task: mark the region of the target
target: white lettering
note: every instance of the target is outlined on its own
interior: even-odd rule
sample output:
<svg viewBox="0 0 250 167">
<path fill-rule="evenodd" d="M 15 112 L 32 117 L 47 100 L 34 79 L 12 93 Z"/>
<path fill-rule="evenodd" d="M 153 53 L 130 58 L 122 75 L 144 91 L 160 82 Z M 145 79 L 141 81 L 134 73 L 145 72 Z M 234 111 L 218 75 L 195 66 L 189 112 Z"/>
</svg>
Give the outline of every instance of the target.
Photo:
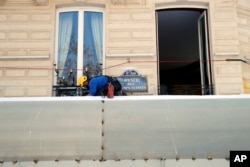
<svg viewBox="0 0 250 167">
<path fill-rule="evenodd" d="M 238 162 L 236 161 L 241 162 L 239 155 L 236 155 L 234 161 L 234 162 Z"/>
<path fill-rule="evenodd" d="M 247 156 L 245 155 L 241 155 L 241 158 L 242 162 L 247 159 Z"/>
<path fill-rule="evenodd" d="M 240 155 L 242 156 L 236 155 L 234 161 L 235 162 L 242 162 L 247 159 L 247 156 L 245 155 Z"/>
</svg>

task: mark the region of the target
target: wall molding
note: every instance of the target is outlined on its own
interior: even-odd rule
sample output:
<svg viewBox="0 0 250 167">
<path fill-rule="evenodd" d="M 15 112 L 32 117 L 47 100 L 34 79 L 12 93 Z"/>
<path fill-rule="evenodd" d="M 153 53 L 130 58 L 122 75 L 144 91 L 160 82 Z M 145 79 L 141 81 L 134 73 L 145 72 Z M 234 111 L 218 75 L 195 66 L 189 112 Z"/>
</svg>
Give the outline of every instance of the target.
<svg viewBox="0 0 250 167">
<path fill-rule="evenodd" d="M 0 0 L 0 6 L 4 6 L 6 4 L 33 4 L 39 6 L 49 5 L 48 4 L 49 0 Z"/>
<path fill-rule="evenodd" d="M 155 7 L 157 10 L 161 9 L 176 8 L 184 7 L 199 8 L 208 9 L 209 5 L 209 3 L 207 2 L 194 2 L 183 0 L 179 0 L 178 2 L 178 0 L 174 2 L 157 2 L 155 3 Z"/>
<path fill-rule="evenodd" d="M 110 0 L 111 2 L 111 4 L 116 5 L 145 5 L 146 4 L 146 0 Z"/>
<path fill-rule="evenodd" d="M 21 59 L 49 59 L 50 57 L 50 55 L 45 55 L 41 56 L 0 56 L 0 60 L 6 60 Z"/>
<path fill-rule="evenodd" d="M 218 53 L 214 53 L 215 56 L 238 56 L 241 54 L 238 52 L 222 52 Z"/>
<path fill-rule="evenodd" d="M 109 58 L 121 58 L 124 57 L 122 58 L 127 57 L 131 58 L 134 57 L 152 57 L 156 55 L 153 53 L 142 53 L 140 54 L 106 54 L 106 57 Z"/>
</svg>

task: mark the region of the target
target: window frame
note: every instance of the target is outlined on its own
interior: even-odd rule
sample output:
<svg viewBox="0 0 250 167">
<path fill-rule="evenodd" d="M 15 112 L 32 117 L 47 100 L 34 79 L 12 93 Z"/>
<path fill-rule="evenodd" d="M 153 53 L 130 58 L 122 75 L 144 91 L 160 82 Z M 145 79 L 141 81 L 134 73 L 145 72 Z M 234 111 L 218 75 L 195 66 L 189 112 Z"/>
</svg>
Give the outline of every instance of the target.
<svg viewBox="0 0 250 167">
<path fill-rule="evenodd" d="M 102 65 L 102 74 L 105 74 L 105 40 L 105 33 L 106 35 L 105 28 L 105 9 L 101 7 L 81 6 L 79 7 L 68 7 L 58 8 L 56 11 L 56 17 L 55 36 L 55 41 L 54 64 L 54 68 L 57 69 L 58 57 L 59 29 L 59 19 L 60 13 L 65 12 L 78 12 L 78 37 L 77 64 L 77 79 L 81 76 L 82 76 L 84 69 L 82 69 L 83 65 L 83 57 L 84 57 L 82 53 L 83 53 L 84 45 L 84 12 L 98 12 L 102 13 L 103 19 L 103 49 L 102 47 L 103 51 L 102 60 L 103 60 Z M 55 73 L 53 81 L 53 85 L 57 85 L 57 76 Z M 77 85 L 78 85 L 77 81 L 76 84 Z"/>
</svg>

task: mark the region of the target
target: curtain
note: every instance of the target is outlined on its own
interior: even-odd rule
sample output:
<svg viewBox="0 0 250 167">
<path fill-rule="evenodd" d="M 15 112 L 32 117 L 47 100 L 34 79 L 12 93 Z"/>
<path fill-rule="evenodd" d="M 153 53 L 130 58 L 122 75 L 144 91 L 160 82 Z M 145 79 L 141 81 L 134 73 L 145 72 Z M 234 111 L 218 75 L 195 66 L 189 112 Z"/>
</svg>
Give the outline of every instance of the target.
<svg viewBox="0 0 250 167">
<path fill-rule="evenodd" d="M 70 45 L 71 36 L 72 32 L 73 20 L 73 13 L 68 12 L 66 13 L 61 13 L 59 19 L 59 31 L 58 54 L 58 68 L 60 69 L 64 69 L 68 54 Z M 59 72 L 59 77 L 63 77 L 63 72 Z"/>
<path fill-rule="evenodd" d="M 102 14 L 100 13 L 96 13 L 96 12 L 91 15 L 91 24 L 93 37 L 94 43 L 96 54 L 96 59 L 99 64 L 102 63 L 103 55 L 103 42 L 102 44 L 103 38 L 103 33 L 102 29 L 103 25 Z"/>
<path fill-rule="evenodd" d="M 102 13 L 94 12 L 85 12 L 84 15 L 84 53 L 83 64 L 86 69 L 86 67 L 88 68 L 88 72 L 90 76 L 100 75 L 102 73 L 102 69 L 100 65 L 103 61 L 103 20 Z"/>
</svg>

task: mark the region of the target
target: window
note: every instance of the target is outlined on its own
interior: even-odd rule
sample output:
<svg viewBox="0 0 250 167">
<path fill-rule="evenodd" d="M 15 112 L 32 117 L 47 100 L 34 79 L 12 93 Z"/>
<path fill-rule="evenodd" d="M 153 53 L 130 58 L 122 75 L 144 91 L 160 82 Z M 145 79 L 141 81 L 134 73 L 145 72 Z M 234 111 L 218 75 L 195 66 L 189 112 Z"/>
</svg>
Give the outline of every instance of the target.
<svg viewBox="0 0 250 167">
<path fill-rule="evenodd" d="M 83 8 L 79 9 L 74 9 L 68 10 L 61 10 L 63 9 L 57 11 L 57 31 L 56 42 L 56 68 L 57 76 L 55 80 L 56 82 L 64 85 L 65 86 L 71 86 L 77 84 L 77 79 L 82 75 L 85 70 L 88 70 L 89 75 L 92 76 L 102 74 L 102 68 L 104 53 L 103 38 L 104 40 L 103 24 L 104 13 L 100 10 L 87 10 Z"/>
</svg>

